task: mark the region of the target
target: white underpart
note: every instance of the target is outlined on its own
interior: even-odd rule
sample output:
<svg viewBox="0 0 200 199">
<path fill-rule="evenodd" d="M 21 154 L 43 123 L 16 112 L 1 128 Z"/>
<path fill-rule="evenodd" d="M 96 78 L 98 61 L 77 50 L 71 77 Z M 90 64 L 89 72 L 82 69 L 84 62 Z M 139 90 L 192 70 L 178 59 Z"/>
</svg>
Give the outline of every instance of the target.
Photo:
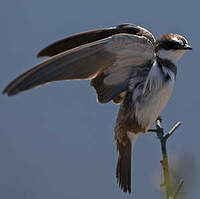
<svg viewBox="0 0 200 199">
<path fill-rule="evenodd" d="M 154 62 L 154 63 L 151 70 L 150 71 L 144 86 L 143 90 L 143 94 L 144 94 L 146 90 L 147 85 L 148 83 L 149 87 L 150 90 L 155 89 L 159 89 L 163 82 L 163 78 L 160 72 L 160 70 L 157 65 L 157 62 Z"/>
<path fill-rule="evenodd" d="M 165 73 L 169 74 L 170 78 L 167 82 L 165 82 L 165 78 L 157 66 L 153 66 L 151 70 L 154 70 L 149 73 L 149 78 L 148 76 L 147 81 L 149 81 L 149 83 L 154 83 L 149 87 L 151 88 L 150 92 L 146 91 L 143 95 L 142 100 L 138 102 L 136 102 L 136 111 L 135 113 L 138 121 L 140 125 L 142 125 L 145 129 L 146 132 L 150 128 L 151 128 L 154 122 L 166 105 L 172 93 L 175 81 L 175 77 L 173 72 L 166 68 L 164 68 L 164 73 Z"/>
<path fill-rule="evenodd" d="M 136 134 L 131 132 L 127 132 L 128 137 L 131 143 L 132 148 L 132 152 L 134 147 L 134 146 L 136 142 L 137 138 L 139 134 Z"/>
<path fill-rule="evenodd" d="M 174 72 L 169 69 L 165 67 L 163 67 L 163 71 L 166 76 L 168 74 L 172 82 L 175 83 L 175 77 Z"/>
<path fill-rule="evenodd" d="M 177 50 L 167 50 L 161 49 L 163 50 L 159 50 L 157 53 L 157 56 L 162 59 L 166 59 L 172 61 L 174 63 L 175 63 L 182 57 L 185 52 L 185 50 L 179 50 L 181 49 Z"/>
</svg>

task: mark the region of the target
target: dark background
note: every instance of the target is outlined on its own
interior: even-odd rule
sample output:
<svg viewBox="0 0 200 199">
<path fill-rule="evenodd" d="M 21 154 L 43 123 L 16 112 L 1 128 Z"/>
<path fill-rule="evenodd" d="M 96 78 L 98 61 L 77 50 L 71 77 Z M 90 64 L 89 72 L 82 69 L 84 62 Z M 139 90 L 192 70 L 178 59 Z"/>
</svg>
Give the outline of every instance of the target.
<svg viewBox="0 0 200 199">
<path fill-rule="evenodd" d="M 54 83 L 10 98 L 0 95 L 0 181 L 0 199 L 20 199 L 93 198 L 97 199 L 108 198 L 159 198 L 160 196 L 155 185 L 156 179 L 161 176 L 161 168 L 159 162 L 161 155 L 159 142 L 153 134 L 141 135 L 138 140 L 135 148 L 133 166 L 133 195 L 127 195 L 121 192 L 116 183 L 115 174 L 115 169 L 117 158 L 113 129 L 119 107 L 111 103 L 103 105 L 96 103 L 96 96 L 88 81 L 73 81 Z M 11 80 L 42 60 L 35 57 L 38 51 L 50 43 L 66 36 L 92 29 L 107 27 L 129 22 L 145 27 L 153 33 L 156 38 L 162 34 L 172 32 L 184 35 L 192 46 L 194 50 L 185 54 L 183 58 L 179 61 L 177 81 L 174 93 L 168 105 L 162 114 L 164 121 L 164 126 L 168 129 L 177 121 L 182 121 L 183 125 L 177 130 L 175 136 L 168 143 L 169 154 L 177 161 L 182 158 L 181 166 L 185 168 L 184 174 L 188 174 L 191 179 L 195 176 L 196 184 L 187 194 L 193 199 L 200 195 L 199 186 L 200 173 L 199 148 L 199 117 L 200 109 L 199 102 L 200 98 L 199 89 L 199 39 L 200 35 L 199 20 L 199 1 L 125 1 L 105 0 L 97 1 L 87 0 L 81 1 L 73 0 L 60 0 L 56 1 L 44 0 L 0 0 L 0 57 L 1 61 L 0 74 L 0 89 L 2 90 Z M 186 175 L 185 186 L 191 183 Z"/>
</svg>

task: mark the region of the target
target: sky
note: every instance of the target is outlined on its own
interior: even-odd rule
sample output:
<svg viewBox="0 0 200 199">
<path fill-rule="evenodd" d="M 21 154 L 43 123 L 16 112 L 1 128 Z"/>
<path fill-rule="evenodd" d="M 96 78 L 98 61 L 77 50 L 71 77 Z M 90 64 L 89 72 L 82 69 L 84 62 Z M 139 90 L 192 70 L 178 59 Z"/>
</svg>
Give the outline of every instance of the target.
<svg viewBox="0 0 200 199">
<path fill-rule="evenodd" d="M 162 198 L 156 186 L 156 179 L 161 177 L 161 167 L 159 162 L 161 158 L 160 144 L 155 135 L 151 133 L 140 136 L 135 147 L 133 157 L 132 194 L 123 194 L 116 183 L 115 172 L 117 157 L 113 128 L 119 107 L 111 103 L 101 105 L 96 102 L 96 95 L 93 88 L 89 86 L 89 81 L 70 81 L 66 82 L 57 82 L 11 97 L 0 94 L 0 177 L 0 198 L 8 199 L 12 198 L 19 199 L 44 199 L 67 198 L 73 199 L 86 198 L 100 199 L 105 198 Z M 182 121 L 182 125 L 170 139 L 168 143 L 168 149 L 171 162 L 178 162 L 184 172 L 185 187 L 191 185 L 191 179 L 195 179 L 191 189 L 185 189 L 185 194 L 195 199 L 200 195 L 200 173 L 199 142 L 200 138 L 199 129 L 200 98 L 199 85 L 199 77 L 200 69 L 198 61 L 200 53 L 199 42 L 200 31 L 199 22 L 199 1 L 170 1 L 121 1 L 61 0 L 57 1 L 45 0 L 1 0 L 0 13 L 0 22 L 1 26 L 0 37 L 1 60 L 0 75 L 0 90 L 4 89 L 7 84 L 16 77 L 44 59 L 37 59 L 36 55 L 42 48 L 56 40 L 81 32 L 93 29 L 109 27 L 124 23 L 133 23 L 144 27 L 151 31 L 156 38 L 165 33 L 178 33 L 186 37 L 194 51 L 187 52 L 179 62 L 177 80 L 173 95 L 162 114 L 164 127 L 168 130 L 178 121 Z"/>
</svg>

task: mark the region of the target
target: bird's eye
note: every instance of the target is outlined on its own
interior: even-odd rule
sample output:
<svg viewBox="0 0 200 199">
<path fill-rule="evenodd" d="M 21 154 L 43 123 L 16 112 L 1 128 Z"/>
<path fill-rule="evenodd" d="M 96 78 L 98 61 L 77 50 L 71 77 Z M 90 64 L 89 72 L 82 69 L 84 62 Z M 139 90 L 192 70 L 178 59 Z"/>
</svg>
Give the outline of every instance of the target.
<svg viewBox="0 0 200 199">
<path fill-rule="evenodd" d="M 166 45 L 167 49 L 179 49 L 180 47 L 180 43 L 172 41 L 168 41 Z"/>
<path fill-rule="evenodd" d="M 172 49 L 176 47 L 177 45 L 177 43 L 170 41 L 168 41 L 167 44 L 168 48 Z"/>
</svg>

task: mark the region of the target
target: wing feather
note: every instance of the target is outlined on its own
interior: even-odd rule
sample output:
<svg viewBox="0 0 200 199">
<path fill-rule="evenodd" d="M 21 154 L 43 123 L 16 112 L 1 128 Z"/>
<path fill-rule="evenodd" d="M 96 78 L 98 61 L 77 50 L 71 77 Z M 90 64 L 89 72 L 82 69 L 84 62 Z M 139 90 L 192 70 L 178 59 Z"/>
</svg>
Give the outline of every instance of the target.
<svg viewBox="0 0 200 199">
<path fill-rule="evenodd" d="M 153 60 L 155 57 L 152 43 L 146 37 L 133 35 L 122 33 L 102 40 L 87 44 L 81 46 L 56 55 L 31 69 L 20 76 L 8 85 L 3 92 L 10 96 L 29 89 L 54 81 L 78 79 L 95 79 L 90 83 L 96 89 L 99 101 L 102 103 L 108 102 L 124 91 L 128 88 L 128 82 L 134 68 L 139 68 L 135 66 L 141 65 Z"/>
<path fill-rule="evenodd" d="M 100 103 L 106 103 L 111 100 L 119 96 L 123 92 L 128 89 L 129 90 L 133 90 L 135 86 L 138 82 L 145 81 L 149 71 L 152 66 L 153 61 L 155 57 L 153 47 L 149 41 L 145 37 L 141 37 L 125 34 L 121 34 L 119 35 L 113 36 L 113 44 L 110 43 L 107 47 L 107 51 L 113 52 L 116 56 L 116 61 L 109 67 L 91 81 L 91 85 L 96 89 L 97 94 L 97 98 Z M 123 99 L 123 96 L 120 100 L 120 103 Z M 117 42 L 114 41 L 117 40 Z"/>
<path fill-rule="evenodd" d="M 48 60 L 43 62 L 24 73 L 17 78 L 13 81 L 4 89 L 3 93 L 7 93 L 9 96 L 17 94 L 22 91 L 34 88 L 53 81 L 67 80 L 80 79 L 90 79 L 94 76 L 100 71 L 112 64 L 115 60 L 114 55 L 105 51 L 102 47 L 104 44 L 103 40 L 101 43 L 82 46 L 60 54 L 53 57 Z"/>
<path fill-rule="evenodd" d="M 82 45 L 104 39 L 117 34 L 124 33 L 140 36 L 143 36 L 153 43 L 155 42 L 155 40 L 152 34 L 147 30 L 139 26 L 132 24 L 121 24 L 114 27 L 112 27 L 104 29 L 94 30 L 77 34 L 71 36 L 57 41 L 51 44 L 45 48 L 40 51 L 36 57 L 52 56 L 56 55 L 60 53 Z"/>
</svg>

